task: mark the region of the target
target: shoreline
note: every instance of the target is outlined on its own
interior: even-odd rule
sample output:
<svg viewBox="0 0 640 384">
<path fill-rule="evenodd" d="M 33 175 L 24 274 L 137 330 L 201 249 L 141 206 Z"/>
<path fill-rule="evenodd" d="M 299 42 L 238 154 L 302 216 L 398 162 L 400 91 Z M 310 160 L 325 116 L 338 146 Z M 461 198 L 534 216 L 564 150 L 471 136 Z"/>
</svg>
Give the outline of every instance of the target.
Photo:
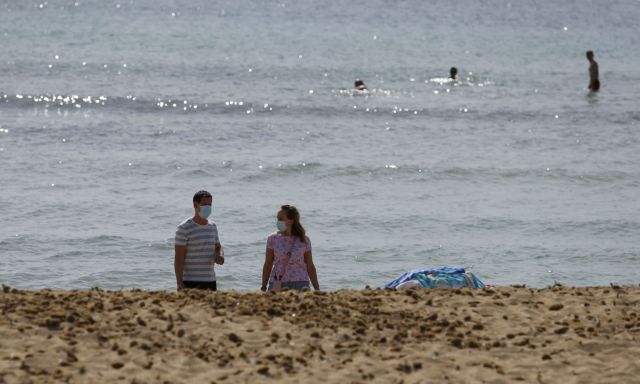
<svg viewBox="0 0 640 384">
<path fill-rule="evenodd" d="M 221 291 L 104 291 L 99 289 L 67 291 L 50 290 L 24 291 L 4 286 L 0 293 L 0 333 L 3 347 L 0 351 L 0 383 L 45 382 L 208 382 L 375 382 L 386 383 L 477 382 L 510 383 L 515 381 L 543 383 L 632 382 L 640 373 L 640 286 L 578 287 L 556 286 L 547 288 L 499 287 L 491 289 L 411 289 L 399 291 L 377 289 L 272 293 Z"/>
</svg>

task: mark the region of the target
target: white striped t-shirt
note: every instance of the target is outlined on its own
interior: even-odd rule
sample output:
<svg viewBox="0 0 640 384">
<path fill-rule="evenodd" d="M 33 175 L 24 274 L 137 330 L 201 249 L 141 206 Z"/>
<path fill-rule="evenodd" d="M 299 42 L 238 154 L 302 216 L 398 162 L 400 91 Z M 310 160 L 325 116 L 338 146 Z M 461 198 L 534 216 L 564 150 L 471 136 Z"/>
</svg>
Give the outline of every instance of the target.
<svg viewBox="0 0 640 384">
<path fill-rule="evenodd" d="M 178 226 L 175 235 L 175 246 L 186 246 L 186 254 L 183 272 L 183 281 L 214 282 L 216 278 L 214 269 L 215 245 L 219 241 L 217 228 L 215 223 L 208 221 L 206 225 L 201 225 L 189 218 Z"/>
</svg>

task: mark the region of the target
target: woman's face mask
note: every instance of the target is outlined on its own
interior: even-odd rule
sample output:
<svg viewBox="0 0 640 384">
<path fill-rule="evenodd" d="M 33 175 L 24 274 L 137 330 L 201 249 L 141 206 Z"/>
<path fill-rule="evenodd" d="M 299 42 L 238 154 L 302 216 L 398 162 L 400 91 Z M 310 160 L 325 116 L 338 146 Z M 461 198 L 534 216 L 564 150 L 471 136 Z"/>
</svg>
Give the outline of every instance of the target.
<svg viewBox="0 0 640 384">
<path fill-rule="evenodd" d="M 287 228 L 287 226 L 285 222 L 281 220 L 278 220 L 276 224 L 279 232 L 285 232 Z"/>
</svg>

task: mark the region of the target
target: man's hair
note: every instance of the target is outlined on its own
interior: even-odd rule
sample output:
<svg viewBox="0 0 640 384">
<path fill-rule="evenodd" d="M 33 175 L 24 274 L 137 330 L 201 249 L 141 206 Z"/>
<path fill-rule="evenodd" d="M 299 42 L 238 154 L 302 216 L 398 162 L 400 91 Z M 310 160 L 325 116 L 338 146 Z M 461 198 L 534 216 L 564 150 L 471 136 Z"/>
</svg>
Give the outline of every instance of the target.
<svg viewBox="0 0 640 384">
<path fill-rule="evenodd" d="M 212 196 L 208 191 L 202 190 L 197 192 L 196 192 L 194 196 L 193 197 L 193 202 L 198 203 L 198 204 L 205 198 L 211 198 Z"/>
<path fill-rule="evenodd" d="M 589 56 L 593 56 L 594 54 L 592 50 L 589 50 L 585 53 Z"/>
</svg>

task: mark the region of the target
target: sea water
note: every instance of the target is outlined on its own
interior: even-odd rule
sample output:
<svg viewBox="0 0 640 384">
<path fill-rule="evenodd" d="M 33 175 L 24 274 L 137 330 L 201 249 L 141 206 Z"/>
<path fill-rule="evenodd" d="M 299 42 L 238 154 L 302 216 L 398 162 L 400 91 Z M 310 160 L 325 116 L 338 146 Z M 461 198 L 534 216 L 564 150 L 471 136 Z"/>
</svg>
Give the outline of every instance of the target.
<svg viewBox="0 0 640 384">
<path fill-rule="evenodd" d="M 175 289 L 173 237 L 177 225 L 193 214 L 192 195 L 202 188 L 213 193 L 213 215 L 225 250 L 226 264 L 216 269 L 220 289 L 252 290 L 259 288 L 267 235 L 275 231 L 276 213 L 282 203 L 297 205 L 309 236 L 322 289 L 378 287 L 410 269 L 447 265 L 465 266 L 488 284 L 544 287 L 557 283 L 575 285 L 638 284 L 640 277 L 640 25 L 640 1 L 585 1 L 311 1 L 38 0 L 0 3 L 0 282 L 19 288 Z M 593 50 L 600 67 L 601 93 L 588 95 L 587 49 Z M 356 78 L 364 79 L 370 92 L 359 95 L 352 90 Z M 451 65 L 460 70 L 457 82 L 446 80 Z"/>
</svg>

